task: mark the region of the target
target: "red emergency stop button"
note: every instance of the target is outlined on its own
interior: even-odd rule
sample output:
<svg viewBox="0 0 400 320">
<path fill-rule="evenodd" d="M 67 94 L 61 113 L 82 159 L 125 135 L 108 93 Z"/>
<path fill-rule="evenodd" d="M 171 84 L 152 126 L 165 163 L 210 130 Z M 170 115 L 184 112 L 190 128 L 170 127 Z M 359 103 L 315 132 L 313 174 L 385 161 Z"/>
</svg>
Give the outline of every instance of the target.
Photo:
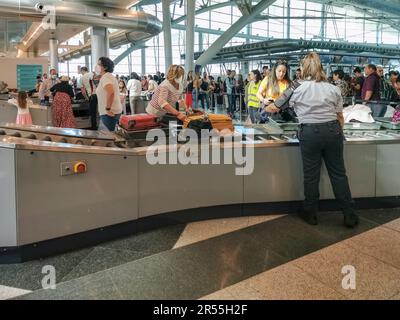
<svg viewBox="0 0 400 320">
<path fill-rule="evenodd" d="M 81 173 L 85 173 L 87 170 L 87 166 L 85 162 L 80 161 L 74 164 L 74 173 L 81 174 Z"/>
</svg>

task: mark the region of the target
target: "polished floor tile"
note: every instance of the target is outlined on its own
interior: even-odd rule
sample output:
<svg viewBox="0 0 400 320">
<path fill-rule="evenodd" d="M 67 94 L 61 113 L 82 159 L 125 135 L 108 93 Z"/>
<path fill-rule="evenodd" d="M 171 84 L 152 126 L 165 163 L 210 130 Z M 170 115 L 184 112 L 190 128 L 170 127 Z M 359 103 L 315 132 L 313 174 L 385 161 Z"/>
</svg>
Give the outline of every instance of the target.
<svg viewBox="0 0 400 320">
<path fill-rule="evenodd" d="M 96 247 L 69 273 L 64 277 L 63 277 L 62 281 L 66 281 L 74 279 L 101 271 L 109 269 L 113 267 L 145 257 L 152 254 L 145 252 L 137 252 L 130 250 L 123 250 L 104 248 L 100 247 Z"/>
<path fill-rule="evenodd" d="M 184 223 L 183 224 L 175 225 L 157 229 L 132 235 L 132 236 L 101 244 L 97 247 L 111 248 L 109 249 L 131 250 L 137 252 L 150 252 L 154 254 L 160 252 L 172 249 L 185 227 Z"/>
<path fill-rule="evenodd" d="M 214 293 L 201 298 L 200 300 L 225 300 L 223 299 L 230 300 L 263 300 L 262 296 L 259 292 L 252 288 L 246 285 L 247 280 L 239 283 L 218 291 Z"/>
<path fill-rule="evenodd" d="M 17 288 L 4 286 L 0 285 L 0 300 L 5 300 L 13 298 L 30 293 L 30 291 L 28 290 L 24 290 Z"/>
<path fill-rule="evenodd" d="M 260 223 L 272 220 L 280 217 L 283 215 L 267 215 L 269 216 L 264 216 L 244 217 L 221 219 L 202 221 L 190 223 L 188 224 L 177 242 L 174 247 L 175 248 L 181 247 L 187 245 L 224 234 L 238 230 Z"/>
<path fill-rule="evenodd" d="M 309 275 L 297 267 L 290 263 L 289 263 L 268 271 L 244 281 L 246 285 L 256 290 L 261 295 L 262 299 L 269 300 L 310 300 L 314 299 L 319 300 L 331 300 L 344 299 L 344 296 L 335 291 Z"/>
<path fill-rule="evenodd" d="M 247 280 L 240 282 L 229 287 L 225 289 L 230 294 L 237 300 L 264 300 L 264 298 L 262 294 L 258 291 L 251 287 L 247 285 Z"/>
<path fill-rule="evenodd" d="M 0 265 L 0 284 L 6 286 L 15 287 L 28 290 L 36 290 L 42 288 L 42 280 L 45 275 L 43 272 L 43 267 L 48 266 L 52 266 L 55 268 L 56 276 L 56 282 L 59 282 L 79 264 L 93 249 L 84 249 L 81 250 L 54 256 L 38 260 L 29 261 L 24 263 L 16 264 Z"/>
<path fill-rule="evenodd" d="M 243 233 L 237 232 L 208 240 L 178 249 L 180 253 L 175 256 L 170 256 L 169 263 L 174 266 L 177 274 L 185 274 L 189 269 L 189 274 L 196 275 L 196 278 L 191 277 L 191 281 L 195 287 L 196 298 L 224 288 L 266 270 L 272 268 L 285 262 L 285 259 L 280 256 L 264 245 L 261 245 L 256 241 Z M 181 278 L 176 280 L 180 282 Z"/>
<path fill-rule="evenodd" d="M 320 212 L 318 215 L 318 226 L 310 226 L 315 231 L 319 233 L 323 236 L 328 237 L 336 242 L 355 236 L 364 232 L 370 230 L 379 226 L 380 225 L 376 222 L 364 219 L 362 215 L 360 216 L 359 223 L 355 228 L 349 228 L 344 226 L 344 217 L 342 213 L 334 212 Z M 300 220 L 300 218 L 296 218 Z"/>
<path fill-rule="evenodd" d="M 236 300 L 236 298 L 229 293 L 228 290 L 224 289 L 213 293 L 203 297 L 199 298 L 199 300 Z"/>
<path fill-rule="evenodd" d="M 363 210 L 358 210 L 358 214 L 364 218 L 377 223 L 382 224 L 398 219 L 400 219 L 400 208 L 387 208 L 383 209 Z"/>
<path fill-rule="evenodd" d="M 400 218 L 398 219 L 396 219 L 389 222 L 381 226 L 388 228 L 389 228 L 396 231 L 400 232 Z"/>
<path fill-rule="evenodd" d="M 17 297 L 16 300 L 121 300 L 123 297 L 114 284 L 110 277 L 104 273 L 97 273 L 88 276 L 62 283 L 57 285 L 56 289 L 47 289 L 49 290 L 42 289 L 23 296 Z"/>
<path fill-rule="evenodd" d="M 189 224 L 186 228 L 183 224 L 141 233 L 86 249 L 62 255 L 16 265 L 0 265 L 0 285 L 36 291 L 17 298 L 30 299 L 227 299 L 339 299 L 344 297 L 350 299 L 375 299 L 393 298 L 400 294 L 400 278 L 399 257 L 395 256 L 400 234 L 395 228 L 400 210 L 368 210 L 360 212 L 360 225 L 354 229 L 344 228 L 342 213 L 319 213 L 319 226 L 310 226 L 294 215 L 244 217 L 197 222 Z M 52 265 L 56 267 L 57 290 L 41 290 L 42 270 L 43 265 Z M 341 285 L 344 276 L 341 272 L 343 266 L 351 264 L 356 268 L 357 289 L 353 291 L 344 290 Z"/>
<path fill-rule="evenodd" d="M 382 227 L 379 227 L 349 239 L 343 242 L 359 251 L 376 258 L 382 261 L 400 269 L 400 232 L 394 231 L 390 229 Z"/>
<path fill-rule="evenodd" d="M 325 247 L 335 242 L 332 238 L 327 237 L 320 233 L 314 228 L 308 225 L 296 217 L 292 216 L 286 216 L 264 223 L 259 224 L 239 231 L 246 234 L 255 240 L 262 246 L 280 255 L 286 260 L 285 262 L 292 260 Z"/>
<path fill-rule="evenodd" d="M 340 243 L 329 247 L 293 261 L 294 264 L 310 275 L 336 291 L 344 295 L 350 299 L 386 299 L 397 293 L 400 289 L 400 270 L 382 262 L 382 261 L 360 252 L 355 249 Z M 351 289 L 343 289 L 342 282 L 345 278 L 349 274 L 343 274 L 342 271 L 345 266 L 351 266 L 355 271 L 355 282 L 356 286 L 355 290 Z"/>
<path fill-rule="evenodd" d="M 400 293 L 398 294 L 397 294 L 390 298 L 390 300 L 400 300 Z"/>
<path fill-rule="evenodd" d="M 110 270 L 114 282 L 124 295 L 130 298 L 159 299 L 196 299 L 238 282 L 262 271 L 279 265 L 283 262 L 282 258 L 271 251 L 263 248 L 250 238 L 235 233 L 200 242 L 147 258 Z M 154 259 L 154 262 L 149 262 Z"/>
</svg>

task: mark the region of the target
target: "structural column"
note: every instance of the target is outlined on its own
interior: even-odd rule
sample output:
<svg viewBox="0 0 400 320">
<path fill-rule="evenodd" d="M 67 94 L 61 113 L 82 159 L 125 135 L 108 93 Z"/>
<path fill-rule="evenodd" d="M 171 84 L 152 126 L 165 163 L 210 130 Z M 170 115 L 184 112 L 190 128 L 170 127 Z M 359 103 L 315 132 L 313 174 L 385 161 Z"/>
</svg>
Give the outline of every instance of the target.
<svg viewBox="0 0 400 320">
<path fill-rule="evenodd" d="M 203 66 L 203 67 L 212 61 L 212 60 L 223 47 L 242 29 L 248 24 L 252 22 L 257 15 L 258 15 L 269 6 L 275 2 L 275 0 L 262 0 L 251 9 L 251 13 L 244 15 L 240 18 L 225 31 L 201 56 L 197 59 L 196 64 Z"/>
<path fill-rule="evenodd" d="M 242 73 L 244 78 L 246 78 L 250 70 L 249 69 L 249 63 L 248 61 L 244 61 L 242 67 L 241 73 Z M 246 40 L 246 44 L 250 44 L 250 37 L 252 33 L 252 25 L 250 22 L 247 26 L 246 31 L 247 36 Z"/>
<path fill-rule="evenodd" d="M 185 71 L 188 72 L 192 70 L 193 72 L 194 70 L 194 40 L 195 32 L 194 34 L 195 16 L 195 0 L 186 0 L 186 14 L 187 18 L 186 23 L 186 32 L 185 65 Z"/>
<path fill-rule="evenodd" d="M 58 72 L 58 40 L 54 39 L 50 39 L 49 42 L 49 55 L 50 65 L 50 69 L 55 68 Z"/>
<path fill-rule="evenodd" d="M 141 51 L 141 73 L 142 75 L 146 75 L 146 48 L 142 48 Z"/>
<path fill-rule="evenodd" d="M 86 67 L 90 70 L 92 70 L 90 63 L 90 60 L 88 55 L 85 55 L 85 67 Z M 84 44 L 85 44 L 89 41 L 90 37 L 89 33 L 87 32 L 86 31 L 83 35 L 84 40 Z"/>
<path fill-rule="evenodd" d="M 96 65 L 99 58 L 104 56 L 107 57 L 109 56 L 109 45 L 108 32 L 107 28 L 103 27 L 92 27 L 91 32 L 91 48 L 92 52 L 91 53 L 92 69 L 94 70 Z"/>
<path fill-rule="evenodd" d="M 202 52 L 204 50 L 203 45 L 203 34 L 202 32 L 198 32 L 198 38 L 199 48 L 199 52 Z"/>
<path fill-rule="evenodd" d="M 162 0 L 163 22 L 164 47 L 165 51 L 165 72 L 172 64 L 172 47 L 171 26 L 171 21 L 170 4 L 170 0 Z"/>
</svg>

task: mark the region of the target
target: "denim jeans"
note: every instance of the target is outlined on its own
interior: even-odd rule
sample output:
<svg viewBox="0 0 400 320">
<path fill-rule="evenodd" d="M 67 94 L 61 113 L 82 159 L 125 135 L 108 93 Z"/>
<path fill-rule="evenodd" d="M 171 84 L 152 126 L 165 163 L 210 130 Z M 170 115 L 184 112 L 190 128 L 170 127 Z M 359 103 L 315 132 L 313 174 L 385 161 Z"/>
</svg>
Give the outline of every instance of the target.
<svg viewBox="0 0 400 320">
<path fill-rule="evenodd" d="M 208 110 L 210 105 L 209 101 L 209 97 L 207 93 L 200 93 L 199 96 L 199 101 L 201 102 L 201 106 L 206 112 L 207 108 Z"/>
<path fill-rule="evenodd" d="M 46 99 L 41 99 L 40 101 L 40 105 L 43 106 L 49 106 L 50 102 L 49 104 L 49 97 L 44 98 Z"/>
<path fill-rule="evenodd" d="M 233 94 L 228 94 L 228 105 L 229 103 L 228 109 L 228 113 L 233 114 L 234 114 L 236 107 L 236 96 Z"/>
<path fill-rule="evenodd" d="M 354 204 L 351 193 L 345 168 L 343 152 L 344 138 L 342 130 L 338 121 L 333 121 L 320 124 L 315 124 L 301 125 L 298 134 L 303 165 L 304 181 L 304 192 L 305 196 L 304 207 L 305 211 L 309 212 L 316 213 L 318 209 L 320 173 L 323 158 L 329 176 L 335 197 L 344 213 L 354 212 Z"/>
<path fill-rule="evenodd" d="M 192 98 L 193 102 L 192 100 L 193 109 L 198 109 L 198 99 L 199 101 L 198 91 L 195 87 L 192 91 Z"/>
<path fill-rule="evenodd" d="M 258 123 L 260 119 L 259 112 L 259 108 L 257 107 L 250 107 L 248 108 L 249 112 L 249 115 L 251 120 L 253 124 L 257 124 Z"/>
<path fill-rule="evenodd" d="M 106 115 L 101 115 L 100 118 L 103 125 L 110 131 L 115 131 L 115 128 L 118 123 L 121 116 L 121 112 L 120 114 L 117 114 L 113 117 Z"/>
</svg>

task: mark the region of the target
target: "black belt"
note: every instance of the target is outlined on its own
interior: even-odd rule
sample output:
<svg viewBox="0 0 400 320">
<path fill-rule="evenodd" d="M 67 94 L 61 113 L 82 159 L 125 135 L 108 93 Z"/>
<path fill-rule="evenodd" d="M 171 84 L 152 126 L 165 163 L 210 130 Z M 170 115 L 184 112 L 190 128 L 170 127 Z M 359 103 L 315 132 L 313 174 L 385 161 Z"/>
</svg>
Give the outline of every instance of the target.
<svg viewBox="0 0 400 320">
<path fill-rule="evenodd" d="M 339 123 L 339 121 L 337 120 L 332 120 L 332 121 L 321 123 L 303 123 L 299 125 L 303 126 L 307 126 L 316 127 L 327 126 Z"/>
</svg>

